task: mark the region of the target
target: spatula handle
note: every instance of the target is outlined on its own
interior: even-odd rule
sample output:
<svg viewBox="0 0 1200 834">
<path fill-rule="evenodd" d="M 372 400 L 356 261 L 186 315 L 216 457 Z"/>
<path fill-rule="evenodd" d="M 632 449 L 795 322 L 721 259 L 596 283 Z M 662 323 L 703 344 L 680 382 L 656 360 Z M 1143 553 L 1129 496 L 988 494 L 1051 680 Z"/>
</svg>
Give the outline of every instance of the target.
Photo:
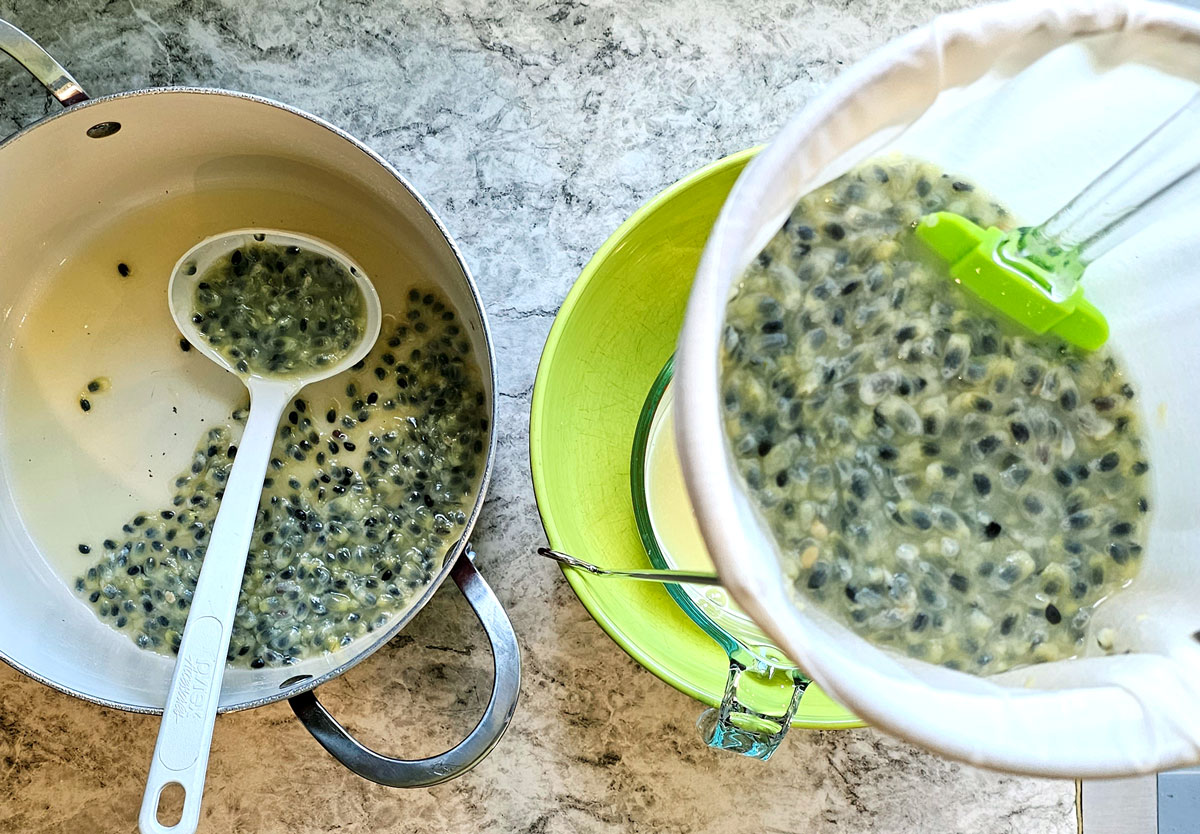
<svg viewBox="0 0 1200 834">
<path fill-rule="evenodd" d="M 1079 270 L 1157 219 L 1168 209 L 1187 198 L 1187 189 L 1181 188 L 1200 168 L 1200 155 L 1197 151 L 1196 138 L 1200 133 L 1200 96 L 1199 92 L 1136 146 L 1123 156 L 1048 220 L 1023 236 L 1021 255 L 1055 269 L 1063 253 L 1071 253 Z"/>
</svg>

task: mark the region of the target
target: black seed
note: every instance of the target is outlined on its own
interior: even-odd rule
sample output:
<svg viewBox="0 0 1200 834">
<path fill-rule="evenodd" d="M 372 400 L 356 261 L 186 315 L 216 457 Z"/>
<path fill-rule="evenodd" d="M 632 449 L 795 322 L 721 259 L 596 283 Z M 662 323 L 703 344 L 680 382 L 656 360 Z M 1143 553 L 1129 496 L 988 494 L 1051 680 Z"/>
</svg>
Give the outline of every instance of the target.
<svg viewBox="0 0 1200 834">
<path fill-rule="evenodd" d="M 836 241 L 842 240 L 845 236 L 845 231 L 843 227 L 836 223 L 828 223 L 823 227 L 823 231 L 832 239 Z"/>
<path fill-rule="evenodd" d="M 986 525 L 984 529 L 984 534 L 987 539 L 991 540 L 997 538 L 1003 529 L 1000 524 L 993 520 Z"/>
<path fill-rule="evenodd" d="M 1023 504 L 1025 508 L 1030 514 L 1037 515 L 1041 513 L 1044 509 L 1044 505 L 1040 499 L 1033 495 L 1027 495 L 1023 500 Z"/>
<path fill-rule="evenodd" d="M 1011 633 L 1016 624 L 1017 620 L 1016 615 L 1009 614 L 1002 620 L 1000 628 L 1000 633 L 1005 636 Z"/>
<path fill-rule="evenodd" d="M 80 408 L 85 412 L 91 411 L 91 404 L 89 400 L 85 398 L 81 398 L 79 401 Z"/>
<path fill-rule="evenodd" d="M 974 189 L 974 185 L 960 181 L 955 181 L 951 186 L 954 191 L 963 192 L 968 192 Z"/>
<path fill-rule="evenodd" d="M 91 549 L 89 545 L 85 544 L 79 544 L 78 549 L 81 554 L 86 554 L 90 553 Z"/>
<path fill-rule="evenodd" d="M 1066 520 L 1068 525 L 1072 529 L 1084 529 L 1091 526 L 1093 520 L 1090 514 L 1083 512 L 1077 512 L 1068 516 Z"/>
<path fill-rule="evenodd" d="M 826 563 L 819 561 L 815 563 L 810 571 L 807 586 L 810 589 L 819 589 L 825 584 L 829 577 L 829 569 Z"/>
<path fill-rule="evenodd" d="M 927 615 L 923 612 L 919 612 L 913 619 L 910 627 L 913 632 L 920 632 L 928 625 L 929 619 Z"/>
<path fill-rule="evenodd" d="M 898 330 L 895 335 L 895 339 L 899 344 L 910 340 L 914 338 L 916 334 L 916 327 L 909 325 L 911 326 L 905 326 Z"/>
<path fill-rule="evenodd" d="M 989 434 L 977 441 L 977 447 L 982 454 L 989 454 L 997 448 L 1001 442 L 997 436 Z"/>
<path fill-rule="evenodd" d="M 1111 525 L 1109 529 L 1110 534 L 1114 536 L 1128 536 L 1132 531 L 1132 523 L 1122 521 Z"/>
<path fill-rule="evenodd" d="M 1113 398 L 1106 396 L 1102 396 L 1093 399 L 1092 404 L 1098 412 L 1106 412 L 1111 410 L 1115 405 L 1115 401 Z"/>
<path fill-rule="evenodd" d="M 851 492 L 860 500 L 864 500 L 868 492 L 868 482 L 866 477 L 860 473 L 856 473 L 851 476 L 850 485 Z"/>
<path fill-rule="evenodd" d="M 1062 468 L 1056 468 L 1053 474 L 1055 479 L 1060 486 L 1064 487 L 1068 487 L 1072 485 L 1073 481 L 1072 475 Z"/>
<path fill-rule="evenodd" d="M 1108 549 L 1108 553 L 1115 563 L 1122 565 L 1126 564 L 1129 558 L 1130 552 L 1129 548 L 1120 543 L 1114 542 L 1109 545 Z"/>
<path fill-rule="evenodd" d="M 949 583 L 952 588 L 960 592 L 965 592 L 969 586 L 968 578 L 958 573 L 953 573 L 949 578 Z"/>
<path fill-rule="evenodd" d="M 1011 422 L 1009 428 L 1013 439 L 1018 443 L 1025 443 L 1030 437 L 1030 433 L 1028 428 L 1025 424 L 1018 422 Z"/>
<path fill-rule="evenodd" d="M 1143 497 L 1138 500 L 1138 507 L 1140 512 L 1144 513 L 1148 512 L 1148 503 L 1147 499 Z"/>
<path fill-rule="evenodd" d="M 332 423 L 336 422 L 337 417 L 336 413 L 334 409 L 330 409 L 326 415 L 327 422 Z"/>
<path fill-rule="evenodd" d="M 1108 453 L 1101 457 L 1098 463 L 1098 469 L 1105 472 L 1113 470 L 1119 465 L 1120 457 L 1116 451 Z"/>
<path fill-rule="evenodd" d="M 1078 398 L 1074 389 L 1067 389 L 1060 395 L 1059 402 L 1062 408 L 1067 411 L 1073 411 L 1076 407 L 1078 403 Z"/>
<path fill-rule="evenodd" d="M 131 271 L 130 267 L 124 262 L 120 262 L 117 266 L 117 270 L 121 277 L 127 277 L 130 275 Z"/>
<path fill-rule="evenodd" d="M 973 485 L 980 496 L 985 496 L 991 492 L 991 483 L 989 478 L 983 473 L 975 472 L 972 476 Z"/>
<path fill-rule="evenodd" d="M 1050 604 L 1046 606 L 1045 613 L 1045 617 L 1050 624 L 1055 625 L 1060 623 L 1062 619 L 1062 615 L 1054 604 Z"/>
</svg>

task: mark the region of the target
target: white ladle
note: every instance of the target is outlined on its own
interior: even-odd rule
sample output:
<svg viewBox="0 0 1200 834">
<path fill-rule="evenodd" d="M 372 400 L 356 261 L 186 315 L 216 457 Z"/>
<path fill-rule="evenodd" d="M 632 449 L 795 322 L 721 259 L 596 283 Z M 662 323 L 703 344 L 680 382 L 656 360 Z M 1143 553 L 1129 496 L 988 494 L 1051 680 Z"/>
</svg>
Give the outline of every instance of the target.
<svg viewBox="0 0 1200 834">
<path fill-rule="evenodd" d="M 256 241 L 318 252 L 339 261 L 351 274 L 364 298 L 367 322 L 360 343 L 340 363 L 292 377 L 239 375 L 250 392 L 251 408 L 220 503 L 185 626 L 155 748 L 139 818 L 141 834 L 191 834 L 197 829 L 210 746 L 237 603 L 265 476 L 278 426 L 283 412 L 304 386 L 344 371 L 362 359 L 374 345 L 382 323 L 379 298 L 363 270 L 346 255 L 328 244 L 302 235 L 259 229 L 246 229 L 210 237 L 188 251 L 173 268 L 168 291 L 171 313 L 180 331 L 198 351 L 235 374 L 229 362 L 209 345 L 192 320 L 195 285 L 207 268 L 220 257 Z M 176 783 L 184 790 L 182 817 L 170 827 L 157 820 L 163 790 Z"/>
</svg>

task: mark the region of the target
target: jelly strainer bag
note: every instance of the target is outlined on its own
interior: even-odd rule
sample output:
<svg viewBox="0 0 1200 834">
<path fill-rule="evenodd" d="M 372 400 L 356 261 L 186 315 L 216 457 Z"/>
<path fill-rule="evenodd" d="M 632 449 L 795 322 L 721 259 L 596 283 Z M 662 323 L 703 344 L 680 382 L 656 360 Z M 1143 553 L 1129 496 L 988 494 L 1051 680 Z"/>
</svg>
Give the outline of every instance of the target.
<svg viewBox="0 0 1200 834">
<path fill-rule="evenodd" d="M 742 492 L 723 431 L 718 394 L 718 353 L 726 298 L 744 268 L 774 234 L 801 196 L 869 157 L 896 149 L 970 178 L 1011 208 L 1022 223 L 1040 223 L 1200 90 L 1200 14 L 1155 3 L 1015 2 L 950 14 L 890 44 L 848 72 L 793 119 L 743 173 L 713 230 L 694 286 L 680 343 L 678 440 L 691 499 L 721 576 L 738 603 L 831 694 L 874 725 L 943 754 L 983 766 L 1049 776 L 1117 777 L 1200 762 L 1200 356 L 1200 199 L 1164 216 L 1097 261 L 1083 278 L 1089 297 L 1109 317 L 1112 344 L 1140 389 L 1154 503 L 1142 570 L 1132 585 L 1098 608 L 1091 629 L 1112 628 L 1112 654 L 1092 647 L 1077 659 L 1029 666 L 983 679 L 877 649 L 826 615 L 788 594 L 775 546 Z M 1178 152 L 1200 157 L 1200 138 Z"/>
</svg>

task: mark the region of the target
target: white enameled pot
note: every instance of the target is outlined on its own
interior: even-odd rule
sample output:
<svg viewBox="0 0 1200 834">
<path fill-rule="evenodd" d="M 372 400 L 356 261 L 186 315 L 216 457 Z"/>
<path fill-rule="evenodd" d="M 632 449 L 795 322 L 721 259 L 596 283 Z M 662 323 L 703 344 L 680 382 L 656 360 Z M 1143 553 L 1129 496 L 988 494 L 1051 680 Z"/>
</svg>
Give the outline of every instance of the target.
<svg viewBox="0 0 1200 834">
<path fill-rule="evenodd" d="M 721 423 L 719 356 L 726 300 L 744 268 L 779 228 L 801 196 L 875 154 L 900 150 L 969 177 L 1004 201 L 1023 222 L 1041 222 L 1200 90 L 1200 14 L 1182 7 L 1132 0 L 1001 3 L 950 14 L 887 45 L 846 73 L 794 117 L 741 175 L 708 241 L 690 298 L 677 358 L 677 437 L 688 489 L 707 545 L 729 592 L 780 647 L 835 698 L 869 722 L 943 754 L 985 766 L 1053 777 L 1113 777 L 1200 762 L 1200 520 L 1195 510 L 1196 473 L 1200 467 L 1200 393 L 1193 382 L 1200 359 L 1195 323 L 1200 307 L 1196 206 L 1148 227 L 1092 265 L 1085 280 L 1090 298 L 1108 315 L 1112 339 L 1142 397 L 1150 469 L 1150 525 L 1142 571 L 1131 586 L 1097 609 L 1091 628 L 1112 630 L 1114 652 L 1105 653 L 1092 638 L 1079 659 L 1033 665 L 985 679 L 882 651 L 785 588 L 776 547 L 741 486 Z M 1197 159 L 1194 143 L 1177 151 Z"/>
<path fill-rule="evenodd" d="M 392 166 L 355 139 L 326 122 L 288 106 L 254 96 L 210 89 L 154 89 L 89 99 L 77 82 L 27 35 L 0 20 L 0 48 L 26 67 L 67 108 L 0 141 L 0 327 L 11 329 L 82 240 L 95 240 L 131 211 L 153 217 L 154 207 L 171 199 L 174 217 L 185 217 L 188 229 L 147 228 L 146 235 L 193 235 L 211 221 L 210 234 L 245 225 L 280 227 L 338 243 L 372 275 L 382 299 L 402 294 L 401 279 L 416 277 L 441 289 L 459 313 L 483 373 L 492 430 L 480 492 L 461 539 L 453 546 L 435 580 L 407 611 L 341 649 L 282 668 L 231 668 L 225 676 L 220 711 L 240 710 L 287 699 L 302 722 L 329 752 L 361 776 L 392 786 L 425 786 L 456 777 L 482 759 L 501 737 L 515 708 L 519 687 L 519 651 L 512 626 L 497 599 L 475 568 L 467 538 L 482 505 L 495 450 L 493 347 L 478 291 L 457 247 L 429 206 Z M 483 718 L 463 742 L 442 755 L 412 761 L 383 757 L 358 744 L 321 706 L 312 690 L 364 660 L 406 626 L 449 575 L 458 584 L 486 630 L 494 655 L 495 685 Z M 0 658 L 42 683 L 97 704 L 143 713 L 160 713 L 174 666 L 172 659 L 142 650 L 99 620 L 50 567 L 20 516 L 9 468 L 0 481 Z M 128 431 L 165 449 L 180 446 L 170 428 L 129 415 Z M 230 191 L 273 194 L 269 210 L 213 200 L 205 196 Z M 165 316 L 167 274 L 146 279 L 146 292 L 160 293 Z M 125 474 L 115 471 L 111 490 L 121 490 Z M 128 361 L 136 374 L 138 356 Z"/>
</svg>

